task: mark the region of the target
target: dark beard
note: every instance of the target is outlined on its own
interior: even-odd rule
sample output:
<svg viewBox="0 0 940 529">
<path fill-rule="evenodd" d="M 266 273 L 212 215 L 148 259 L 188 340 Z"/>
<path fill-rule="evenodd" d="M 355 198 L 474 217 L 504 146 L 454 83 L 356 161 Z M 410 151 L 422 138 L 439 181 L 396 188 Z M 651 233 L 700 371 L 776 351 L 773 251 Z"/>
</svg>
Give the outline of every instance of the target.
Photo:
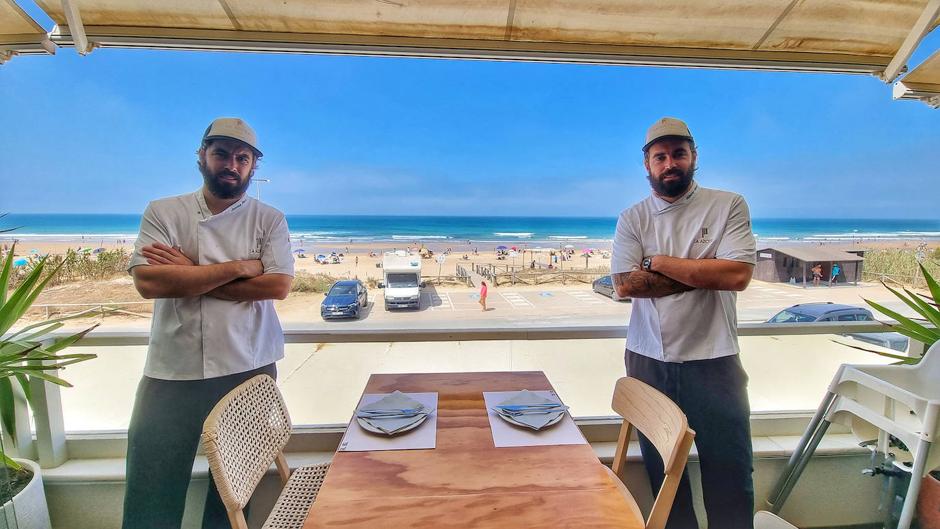
<svg viewBox="0 0 940 529">
<path fill-rule="evenodd" d="M 686 173 L 677 168 L 671 169 L 660 176 L 660 178 L 655 178 L 649 173 L 647 177 L 652 188 L 657 195 L 670 198 L 675 198 L 680 196 L 688 190 L 694 177 L 695 168 L 693 165 Z M 664 182 L 661 178 L 668 175 L 678 175 L 679 179 L 669 182 Z"/>
<path fill-rule="evenodd" d="M 240 179 L 239 174 L 229 171 L 223 170 L 215 174 L 210 173 L 204 164 L 200 162 L 197 164 L 202 175 L 206 186 L 213 195 L 220 199 L 230 199 L 239 197 L 244 194 L 250 184 L 252 173 L 245 179 L 236 184 L 232 184 L 221 180 L 221 177 L 232 175 Z"/>
</svg>

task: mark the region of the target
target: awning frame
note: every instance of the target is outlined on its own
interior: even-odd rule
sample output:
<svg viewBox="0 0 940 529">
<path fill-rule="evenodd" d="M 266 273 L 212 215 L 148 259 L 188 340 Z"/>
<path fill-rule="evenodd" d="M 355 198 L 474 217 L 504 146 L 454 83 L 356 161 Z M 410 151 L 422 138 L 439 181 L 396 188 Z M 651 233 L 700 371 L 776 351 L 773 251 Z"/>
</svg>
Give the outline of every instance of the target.
<svg viewBox="0 0 940 529">
<path fill-rule="evenodd" d="M 226 30 L 174 29 L 113 26 L 83 26 L 87 40 L 97 47 L 145 48 L 174 50 L 322 54 L 492 60 L 723 69 L 745 69 L 773 71 L 843 73 L 877 75 L 885 69 L 891 58 L 887 57 L 783 51 L 767 51 L 588 44 L 526 41 L 455 39 L 339 34 L 286 33 Z M 74 46 L 77 39 L 71 34 L 68 26 L 56 26 L 50 34 L 51 41 L 61 46 Z"/>
</svg>

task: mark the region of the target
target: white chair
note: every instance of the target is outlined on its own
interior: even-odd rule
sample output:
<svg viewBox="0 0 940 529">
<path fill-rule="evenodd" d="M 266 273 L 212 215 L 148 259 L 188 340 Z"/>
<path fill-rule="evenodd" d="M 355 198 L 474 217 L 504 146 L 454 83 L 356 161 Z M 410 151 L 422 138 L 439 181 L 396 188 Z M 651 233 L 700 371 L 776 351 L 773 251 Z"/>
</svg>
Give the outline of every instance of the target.
<svg viewBox="0 0 940 529">
<path fill-rule="evenodd" d="M 842 365 L 831 382 L 826 395 L 768 500 L 773 512 L 778 513 L 828 427 L 833 422 L 848 425 L 856 436 L 863 441 L 877 439 L 876 449 L 883 453 L 895 452 L 900 460 L 910 459 L 912 476 L 897 528 L 909 529 L 914 513 L 921 480 L 929 471 L 940 466 L 940 450 L 930 451 L 931 445 L 937 437 L 940 411 L 940 342 L 936 342 L 916 365 Z M 889 447 L 889 435 L 899 439 L 909 449 L 909 453 L 900 452 Z"/>
<path fill-rule="evenodd" d="M 798 529 L 797 527 L 777 516 L 766 511 L 758 511 L 754 517 L 754 529 Z"/>
<path fill-rule="evenodd" d="M 266 375 L 258 375 L 239 385 L 216 404 L 204 423 L 202 441 L 212 475 L 228 514 L 233 529 L 248 529 L 243 510 L 258 484 L 274 462 L 284 486 L 275 506 L 263 526 L 264 529 L 293 529 L 302 527 L 329 467 L 329 463 L 301 467 L 291 473 L 282 450 L 290 437 L 291 423 L 282 397 L 273 379 Z"/>
<path fill-rule="evenodd" d="M 621 478 L 631 435 L 634 426 L 648 438 L 662 458 L 664 465 L 665 477 L 645 525 L 645 529 L 661 529 L 665 526 L 674 501 L 680 479 L 684 471 L 695 434 L 688 426 L 687 418 L 681 410 L 671 399 L 654 388 L 635 378 L 623 377 L 617 381 L 611 406 L 623 419 L 612 468 L 607 470 L 631 509 L 639 520 L 643 519 L 640 509 L 632 495 L 623 484 Z"/>
</svg>

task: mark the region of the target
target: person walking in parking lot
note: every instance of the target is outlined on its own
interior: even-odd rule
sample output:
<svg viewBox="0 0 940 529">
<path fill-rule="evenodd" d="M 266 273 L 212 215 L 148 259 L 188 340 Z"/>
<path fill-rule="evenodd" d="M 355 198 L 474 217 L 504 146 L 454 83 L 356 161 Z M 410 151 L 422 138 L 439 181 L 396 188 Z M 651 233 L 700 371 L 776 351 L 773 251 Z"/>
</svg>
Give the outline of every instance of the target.
<svg viewBox="0 0 940 529">
<path fill-rule="evenodd" d="M 745 200 L 738 194 L 701 187 L 694 180 L 697 158 L 695 143 L 686 124 L 675 118 L 662 118 L 649 128 L 642 151 L 652 195 L 620 213 L 615 234 L 611 267 L 613 283 L 618 296 L 634 298 L 625 354 L 626 372 L 669 396 L 684 411 L 696 436 L 708 528 L 751 529 L 754 502 L 747 376 L 738 357 L 736 291 L 744 290 L 750 281 L 756 258 L 756 245 Z M 683 474 L 667 527 L 689 529 L 698 527 L 687 473 Z M 640 435 L 640 447 L 654 492 L 663 482 L 663 462 L 649 440 Z"/>
<path fill-rule="evenodd" d="M 155 300 L 150 341 L 143 376 L 139 384 L 128 433 L 123 529 L 169 529 L 181 527 L 187 491 L 203 424 L 214 405 L 233 388 L 260 373 L 276 377 L 275 362 L 283 357 L 284 338 L 272 301 L 288 296 L 294 271 L 288 229 L 283 213 L 245 195 L 262 153 L 254 131 L 240 118 L 220 118 L 213 121 L 203 135 L 197 161 L 204 185 L 196 192 L 151 202 L 145 212 L 128 269 L 141 296 Z M 228 515 L 211 479 L 202 521 L 202 528 L 229 528 Z"/>
</svg>

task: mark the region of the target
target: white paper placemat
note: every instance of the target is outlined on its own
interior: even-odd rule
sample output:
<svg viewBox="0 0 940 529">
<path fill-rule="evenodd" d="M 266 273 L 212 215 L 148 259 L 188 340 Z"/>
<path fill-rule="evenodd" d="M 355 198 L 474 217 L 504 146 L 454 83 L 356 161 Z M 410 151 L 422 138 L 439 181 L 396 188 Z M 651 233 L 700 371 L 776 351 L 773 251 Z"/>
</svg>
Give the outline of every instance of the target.
<svg viewBox="0 0 940 529">
<path fill-rule="evenodd" d="M 579 444 L 586 444 L 587 442 L 569 414 L 565 412 L 565 416 L 559 423 L 538 431 L 512 425 L 500 418 L 492 408 L 519 392 L 517 391 L 508 391 L 504 392 L 484 392 L 483 394 L 495 447 L 507 447 Z M 555 391 L 546 390 L 531 392 L 538 395 L 561 402 Z"/>
<path fill-rule="evenodd" d="M 404 393 L 433 411 L 421 425 L 414 429 L 394 436 L 388 436 L 370 433 L 364 430 L 357 422 L 354 414 L 348 425 L 345 435 L 337 450 L 346 452 L 365 451 L 428 449 L 436 448 L 437 405 L 438 395 L 435 391 L 425 393 Z M 388 394 L 364 394 L 356 409 L 379 400 Z"/>
</svg>

